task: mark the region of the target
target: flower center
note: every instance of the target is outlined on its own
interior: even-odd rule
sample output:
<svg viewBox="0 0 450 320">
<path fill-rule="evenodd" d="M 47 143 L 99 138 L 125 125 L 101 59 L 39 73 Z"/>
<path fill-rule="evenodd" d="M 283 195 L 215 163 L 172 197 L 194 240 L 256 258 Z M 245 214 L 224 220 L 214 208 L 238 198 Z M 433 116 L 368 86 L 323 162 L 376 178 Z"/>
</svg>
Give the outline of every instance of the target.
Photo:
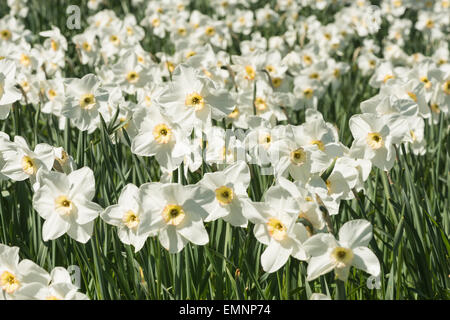
<svg viewBox="0 0 450 320">
<path fill-rule="evenodd" d="M 268 223 L 267 221 L 267 226 L 269 234 L 271 237 L 278 241 L 281 241 L 285 239 L 287 235 L 287 230 L 285 226 L 279 219 L 275 218 L 269 218 Z"/>
<path fill-rule="evenodd" d="M 172 73 L 173 72 L 175 68 L 175 64 L 173 62 L 167 61 L 166 63 L 166 67 L 167 67 L 170 73 Z"/>
<path fill-rule="evenodd" d="M 256 97 L 254 102 L 255 106 L 256 109 L 260 112 L 262 112 L 266 110 L 267 109 L 267 105 L 266 101 L 262 98 L 260 97 Z"/>
<path fill-rule="evenodd" d="M 20 283 L 14 274 L 11 273 L 7 271 L 5 271 L 1 274 L 0 279 L 0 284 L 3 290 L 7 292 L 9 294 L 13 294 L 20 287 Z"/>
<path fill-rule="evenodd" d="M 91 94 L 93 93 L 83 94 L 79 102 L 81 108 L 84 109 L 88 110 L 92 108 L 95 104 L 95 98 L 93 94 Z"/>
<path fill-rule="evenodd" d="M 303 61 L 308 65 L 310 65 L 312 62 L 312 58 L 308 55 L 304 55 L 303 57 Z"/>
<path fill-rule="evenodd" d="M 165 124 L 159 124 L 154 127 L 153 132 L 154 139 L 160 144 L 166 144 L 170 142 L 172 137 L 172 130 Z"/>
<path fill-rule="evenodd" d="M 384 77 L 383 82 L 385 83 L 390 79 L 392 79 L 396 77 L 390 74 L 388 74 Z"/>
<path fill-rule="evenodd" d="M 176 226 L 180 224 L 184 219 L 185 217 L 185 213 L 182 207 L 178 205 L 168 204 L 164 209 L 162 213 L 162 216 L 164 220 L 167 224 Z"/>
<path fill-rule="evenodd" d="M 313 140 L 310 142 L 312 145 L 316 145 L 317 146 L 319 150 L 324 151 L 325 151 L 325 147 L 323 142 L 320 140 Z"/>
<path fill-rule="evenodd" d="M 379 133 L 375 132 L 373 133 L 369 133 L 367 137 L 367 142 L 370 147 L 375 150 L 381 148 L 384 144 L 382 136 Z"/>
<path fill-rule="evenodd" d="M 160 24 L 160 19 L 156 18 L 152 19 L 151 23 L 153 27 L 158 27 Z"/>
<path fill-rule="evenodd" d="M 271 141 L 271 135 L 268 133 L 264 133 L 259 136 L 259 144 L 261 144 L 265 149 L 269 148 Z"/>
<path fill-rule="evenodd" d="M 187 95 L 185 101 L 185 105 L 188 106 L 192 107 L 196 110 L 195 111 L 201 110 L 204 106 L 205 102 L 203 97 L 198 93 L 197 92 L 193 92 L 193 93 Z"/>
<path fill-rule="evenodd" d="M 85 41 L 82 45 L 83 50 L 87 51 L 85 52 L 90 52 L 92 49 L 91 45 L 87 42 Z"/>
<path fill-rule="evenodd" d="M 246 66 L 245 67 L 245 73 L 246 71 L 245 79 L 250 80 L 254 80 L 256 75 L 255 71 L 253 67 L 249 65 L 248 65 Z"/>
<path fill-rule="evenodd" d="M 415 102 L 419 101 L 418 100 L 416 94 L 415 94 L 412 92 L 407 92 L 408 96 Z"/>
<path fill-rule="evenodd" d="M 31 60 L 29 56 L 25 54 L 21 54 L 20 59 L 21 60 L 19 60 L 21 64 L 27 67 L 30 65 L 31 61 Z"/>
<path fill-rule="evenodd" d="M 236 106 L 233 111 L 227 116 L 230 118 L 235 119 L 239 116 L 240 112 L 238 108 Z"/>
<path fill-rule="evenodd" d="M 120 40 L 119 37 L 118 37 L 115 35 L 111 35 L 110 37 L 110 41 L 116 46 L 118 46 L 120 44 Z"/>
<path fill-rule="evenodd" d="M 350 266 L 354 256 L 352 250 L 348 248 L 341 247 L 337 247 L 333 249 L 331 253 L 331 257 L 334 262 L 336 267 L 339 268 Z"/>
<path fill-rule="evenodd" d="M 37 167 L 34 161 L 31 157 L 27 156 L 24 156 L 22 159 L 22 168 L 25 173 L 29 175 L 33 175 L 36 173 L 37 169 Z"/>
<path fill-rule="evenodd" d="M 276 72 L 275 71 L 275 67 L 271 65 L 268 65 L 264 68 L 270 73 Z"/>
<path fill-rule="evenodd" d="M 51 48 L 55 51 L 57 51 L 59 47 L 59 46 L 58 42 L 52 39 L 50 45 L 51 43 Z"/>
<path fill-rule="evenodd" d="M 318 73 L 314 72 L 315 73 L 311 73 L 309 76 L 310 79 L 319 79 L 320 77 Z"/>
<path fill-rule="evenodd" d="M 312 88 L 308 88 L 304 90 L 303 93 L 305 97 L 309 99 L 313 97 L 314 91 Z"/>
<path fill-rule="evenodd" d="M 432 87 L 432 82 L 430 82 L 428 78 L 425 76 L 420 78 L 421 82 L 423 82 L 426 89 L 430 89 L 431 85 Z"/>
<path fill-rule="evenodd" d="M 433 105 L 432 103 L 430 107 L 433 112 L 438 114 L 440 113 L 440 109 L 438 104 L 434 103 Z"/>
<path fill-rule="evenodd" d="M 225 205 L 230 204 L 232 201 L 234 197 L 234 194 L 232 189 L 223 185 L 215 190 L 216 196 L 216 198 L 220 204 Z"/>
<path fill-rule="evenodd" d="M 66 216 L 71 214 L 76 208 L 75 204 L 64 195 L 60 195 L 62 196 L 58 196 L 55 200 L 55 211 L 62 216 Z"/>
<path fill-rule="evenodd" d="M 139 224 L 140 220 L 136 213 L 131 210 L 128 210 L 124 215 L 122 219 L 122 222 L 130 229 L 136 228 Z"/>
<path fill-rule="evenodd" d="M 129 83 L 135 84 L 133 83 L 136 83 L 139 79 L 139 75 L 138 73 L 134 71 L 131 71 L 127 74 L 126 79 Z"/>
<path fill-rule="evenodd" d="M 444 83 L 443 87 L 443 91 L 448 95 L 450 95 L 450 80 L 448 80 Z"/>
<path fill-rule="evenodd" d="M 10 39 L 12 35 L 10 31 L 6 29 L 5 30 L 1 30 L 0 33 L 0 38 L 4 40 L 8 40 Z"/>
<path fill-rule="evenodd" d="M 272 85 L 276 88 L 280 87 L 282 83 L 282 79 L 278 77 L 274 78 L 272 80 Z"/>
<path fill-rule="evenodd" d="M 196 53 L 195 51 L 190 51 L 186 53 L 186 58 L 189 58 L 197 54 Z"/>
<path fill-rule="evenodd" d="M 208 36 L 213 36 L 215 33 L 215 28 L 210 26 L 205 29 L 205 34 Z"/>
<path fill-rule="evenodd" d="M 58 94 L 54 91 L 56 90 L 50 89 L 48 91 L 48 96 L 50 100 L 53 100 L 57 95 Z"/>
<path fill-rule="evenodd" d="M 303 148 L 299 148 L 291 152 L 290 157 L 291 162 L 294 164 L 299 166 L 304 164 L 306 161 L 307 156 L 306 153 Z"/>
</svg>

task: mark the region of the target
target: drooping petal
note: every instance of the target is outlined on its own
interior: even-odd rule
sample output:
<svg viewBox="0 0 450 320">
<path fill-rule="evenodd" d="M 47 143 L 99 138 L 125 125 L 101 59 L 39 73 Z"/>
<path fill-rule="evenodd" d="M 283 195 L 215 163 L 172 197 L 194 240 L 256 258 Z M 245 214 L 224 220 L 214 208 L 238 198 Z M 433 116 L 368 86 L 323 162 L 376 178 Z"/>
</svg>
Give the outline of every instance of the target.
<svg viewBox="0 0 450 320">
<path fill-rule="evenodd" d="M 271 273 L 276 271 L 282 267 L 287 261 L 292 251 L 292 247 L 288 248 L 283 247 L 278 241 L 272 239 L 266 249 L 261 256 L 261 264 L 265 272 Z"/>
<path fill-rule="evenodd" d="M 307 281 L 311 281 L 317 278 L 322 275 L 327 273 L 333 270 L 334 266 L 333 262 L 332 262 L 329 254 L 325 252 L 325 254 L 319 256 L 315 256 L 310 259 L 308 263 L 307 272 Z"/>
<path fill-rule="evenodd" d="M 168 227 L 161 229 L 159 233 L 159 240 L 162 246 L 171 253 L 177 253 L 181 251 L 184 247 L 188 241 L 187 239 L 178 234 L 174 226 L 168 226 Z"/>
<path fill-rule="evenodd" d="M 365 271 L 374 276 L 378 276 L 380 273 L 380 264 L 378 259 L 374 253 L 370 249 L 366 247 L 358 247 L 353 249 L 354 259 L 353 257 L 352 265 L 359 269 Z"/>
<path fill-rule="evenodd" d="M 50 215 L 48 219 L 44 221 L 42 232 L 43 239 L 44 241 L 53 240 L 60 237 L 68 231 L 70 227 L 70 223 L 66 221 L 59 217 L 57 213 L 52 213 L 54 214 Z"/>
</svg>

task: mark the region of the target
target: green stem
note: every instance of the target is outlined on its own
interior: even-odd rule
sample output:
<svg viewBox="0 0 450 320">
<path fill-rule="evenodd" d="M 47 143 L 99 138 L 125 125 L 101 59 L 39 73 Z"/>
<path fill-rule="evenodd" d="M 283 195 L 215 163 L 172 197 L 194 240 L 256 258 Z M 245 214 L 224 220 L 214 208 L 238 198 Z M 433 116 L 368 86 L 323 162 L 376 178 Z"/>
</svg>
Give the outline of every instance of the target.
<svg viewBox="0 0 450 320">
<path fill-rule="evenodd" d="M 346 295 L 345 284 L 346 283 L 341 280 L 337 279 L 336 281 L 337 293 L 337 300 L 346 300 Z"/>
</svg>

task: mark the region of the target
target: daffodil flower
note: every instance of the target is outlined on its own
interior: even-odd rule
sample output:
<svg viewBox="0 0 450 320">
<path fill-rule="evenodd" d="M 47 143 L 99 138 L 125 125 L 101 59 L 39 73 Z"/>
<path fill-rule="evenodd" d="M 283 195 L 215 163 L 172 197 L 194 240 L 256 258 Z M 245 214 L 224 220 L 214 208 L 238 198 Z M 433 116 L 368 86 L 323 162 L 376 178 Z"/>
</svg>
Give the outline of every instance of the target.
<svg viewBox="0 0 450 320">
<path fill-rule="evenodd" d="M 201 205 L 211 202 L 214 196 L 213 192 L 198 186 L 184 186 L 179 184 L 171 183 L 162 185 L 159 183 L 147 183 L 140 187 L 142 194 L 144 213 L 141 219 L 141 227 L 138 234 L 144 234 L 157 232 L 160 243 L 165 248 L 171 253 L 176 253 L 181 251 L 189 241 L 197 245 L 205 245 L 209 240 L 208 234 L 203 224 L 203 221 L 208 215 Z"/>
<path fill-rule="evenodd" d="M 36 145 L 34 151 L 30 150 L 28 145 L 24 138 L 20 136 L 14 136 L 14 142 L 4 139 L 0 139 L 0 151 L 2 154 L 4 163 L 0 171 L 4 175 L 13 180 L 18 181 L 22 181 L 30 178 L 33 184 L 35 181 L 36 175 L 39 169 L 42 168 L 46 170 L 51 170 L 55 158 L 53 148 L 49 145 L 44 143 Z"/>
<path fill-rule="evenodd" d="M 79 130 L 84 131 L 92 132 L 96 129 L 98 124 L 100 123 L 99 112 L 100 102 L 107 102 L 108 96 L 107 91 L 100 87 L 101 84 L 97 77 L 93 74 L 89 74 L 80 79 L 70 79 L 66 80 L 66 86 L 65 90 L 66 94 L 66 100 L 62 110 L 62 115 L 70 119 L 71 121 Z"/>
<path fill-rule="evenodd" d="M 135 248 L 135 252 L 139 251 L 143 246 L 146 240 L 150 234 L 138 234 L 138 231 L 142 217 L 144 211 L 142 207 L 142 196 L 139 190 L 139 188 L 132 184 L 127 184 L 122 190 L 118 200 L 118 204 L 110 206 L 103 211 L 100 216 L 107 223 L 118 227 L 118 234 L 119 238 L 124 244 L 133 245 Z"/>
<path fill-rule="evenodd" d="M 209 214 L 205 222 L 213 221 L 220 218 L 234 226 L 247 227 L 247 219 L 244 212 L 245 208 L 242 204 L 243 201 L 250 201 L 246 190 L 250 183 L 250 172 L 247 164 L 243 161 L 239 161 L 234 164 L 229 166 L 222 171 L 211 173 L 206 173 L 199 184 L 215 192 L 215 200 L 208 204 L 203 206 Z"/>
<path fill-rule="evenodd" d="M 308 262 L 307 275 L 307 281 L 311 281 L 322 275 L 334 270 L 337 278 L 343 281 L 347 281 L 350 267 L 353 266 L 377 277 L 380 273 L 380 265 L 378 259 L 372 251 L 367 247 L 372 237 L 372 225 L 368 221 L 360 219 L 350 221 L 344 224 L 339 231 L 339 241 L 332 234 L 326 233 L 316 234 L 304 242 L 303 246 L 311 257 Z"/>
<path fill-rule="evenodd" d="M 191 132 L 194 125 L 209 125 L 210 119 L 220 119 L 231 113 L 234 109 L 235 103 L 228 91 L 224 89 L 217 88 L 213 81 L 205 76 L 200 75 L 198 71 L 186 65 L 178 65 L 175 69 L 172 75 L 172 82 L 169 83 L 164 93 L 159 97 L 159 101 L 166 114 L 170 115 L 176 123 L 182 123 L 188 133 Z"/>
<path fill-rule="evenodd" d="M 257 240 L 267 246 L 261 257 L 261 264 L 265 272 L 271 273 L 277 271 L 286 263 L 290 256 L 300 260 L 307 260 L 308 256 L 302 244 L 308 237 L 307 229 L 302 224 L 296 222 L 298 218 L 299 208 L 297 201 L 293 199 L 287 191 L 279 186 L 272 186 L 266 193 L 264 197 L 264 202 L 257 202 L 250 205 L 246 204 L 247 208 L 246 213 L 248 219 L 255 224 L 254 230 L 254 234 Z"/>
<path fill-rule="evenodd" d="M 63 173 L 40 170 L 37 178 L 39 186 L 33 197 L 33 206 L 40 216 L 45 219 L 42 232 L 44 241 L 53 240 L 58 238 L 66 233 L 72 238 L 81 243 L 86 243 L 90 238 L 93 231 L 94 221 L 98 216 L 102 210 L 101 206 L 91 201 L 95 194 L 95 181 L 93 173 L 91 169 L 86 166 L 67 175 Z"/>
<path fill-rule="evenodd" d="M 0 119 L 5 119 L 8 117 L 12 104 L 22 98 L 22 94 L 15 86 L 16 82 L 15 78 L 16 70 L 16 65 L 13 61 L 6 59 L 2 59 L 0 62 Z"/>
<path fill-rule="evenodd" d="M 170 118 L 161 113 L 157 105 L 148 109 L 140 109 L 134 114 L 133 119 L 137 129 L 137 134 L 132 141 L 131 151 L 136 154 L 142 156 L 154 156 L 161 166 L 170 171 L 175 170 L 181 163 L 186 155 L 190 154 L 189 142 L 187 138 L 188 135 L 184 127 L 182 128 Z"/>
<path fill-rule="evenodd" d="M 19 262 L 19 247 L 11 247 L 1 244 L 0 245 L 0 300 L 21 299 L 32 299 L 40 287 L 48 283 L 50 277 L 46 271 L 30 260 L 26 259 Z"/>
</svg>

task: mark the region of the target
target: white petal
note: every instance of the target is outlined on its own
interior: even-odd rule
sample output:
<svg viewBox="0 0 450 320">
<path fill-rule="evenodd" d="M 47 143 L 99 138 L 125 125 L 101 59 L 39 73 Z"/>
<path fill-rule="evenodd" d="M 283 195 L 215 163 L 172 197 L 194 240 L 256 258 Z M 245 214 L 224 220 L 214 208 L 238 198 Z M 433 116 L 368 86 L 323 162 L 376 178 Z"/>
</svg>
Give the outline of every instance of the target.
<svg viewBox="0 0 450 320">
<path fill-rule="evenodd" d="M 316 256 L 311 258 L 308 263 L 307 274 L 307 279 L 305 280 L 309 281 L 313 280 L 320 276 L 329 272 L 334 269 L 334 265 L 330 258 L 328 251 L 327 253 L 323 254 L 324 255 Z"/>
<path fill-rule="evenodd" d="M 337 246 L 337 244 L 336 240 L 332 234 L 329 234 L 322 233 L 314 235 L 313 236 L 306 240 L 303 244 L 304 249 L 312 256 L 320 256 L 327 252 L 329 248 L 331 248 Z"/>
<path fill-rule="evenodd" d="M 94 197 L 95 193 L 95 180 L 93 172 L 90 168 L 86 167 L 82 168 L 72 172 L 68 176 L 69 180 L 71 183 L 71 188 L 70 192 L 69 197 L 72 198 L 79 194 L 84 195 L 86 199 L 90 200 Z"/>
<path fill-rule="evenodd" d="M 378 259 L 374 253 L 370 249 L 366 247 L 358 247 L 353 249 L 354 259 L 353 257 L 352 265 L 359 269 L 365 271 L 374 276 L 378 276 L 380 273 L 380 264 Z"/>
<path fill-rule="evenodd" d="M 78 198 L 74 201 L 77 208 L 77 215 L 75 220 L 77 224 L 83 225 L 97 218 L 101 211 L 103 210 L 102 207 L 95 203 L 87 200 L 83 198 Z"/>
<path fill-rule="evenodd" d="M 42 236 L 44 241 L 53 240 L 60 237 L 68 231 L 70 227 L 70 223 L 66 221 L 59 217 L 57 213 L 53 213 L 43 224 Z"/>
<path fill-rule="evenodd" d="M 339 231 L 339 242 L 348 247 L 353 248 L 363 246 L 367 247 L 372 237 L 372 226 L 370 222 L 366 220 L 362 219 L 358 219 L 347 222 L 343 225 Z"/>
<path fill-rule="evenodd" d="M 159 234 L 159 238 L 161 245 L 171 253 L 176 253 L 180 252 L 188 241 L 187 239 L 179 235 L 176 230 L 174 226 L 168 226 L 168 227 L 161 229 Z"/>
<path fill-rule="evenodd" d="M 94 222 L 94 220 L 83 225 L 73 224 L 72 224 L 67 232 L 69 236 L 76 240 L 77 241 L 82 243 L 86 243 L 91 237 L 93 232 Z"/>
<path fill-rule="evenodd" d="M 261 256 L 261 264 L 265 272 L 271 273 L 276 271 L 282 267 L 287 261 L 292 251 L 292 248 L 288 249 L 283 247 L 278 241 L 272 239 L 268 246 Z"/>
</svg>

